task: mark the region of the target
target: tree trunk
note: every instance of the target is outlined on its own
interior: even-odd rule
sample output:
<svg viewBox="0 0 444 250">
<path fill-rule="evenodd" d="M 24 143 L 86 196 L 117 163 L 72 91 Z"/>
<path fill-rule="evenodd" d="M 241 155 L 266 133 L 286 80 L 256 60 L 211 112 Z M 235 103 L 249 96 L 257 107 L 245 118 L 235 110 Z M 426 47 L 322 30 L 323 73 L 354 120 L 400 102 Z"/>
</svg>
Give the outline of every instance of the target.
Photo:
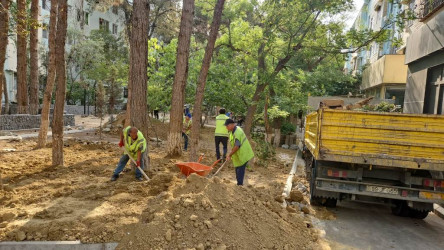
<svg viewBox="0 0 444 250">
<path fill-rule="evenodd" d="M 134 7 L 132 15 L 132 25 L 130 41 L 130 73 L 129 80 L 131 88 L 131 95 L 128 100 L 130 109 L 128 113 L 129 115 L 129 124 L 138 128 L 148 140 L 148 125 L 147 94 L 147 84 L 148 48 L 149 4 L 148 0 L 134 0 Z"/>
<path fill-rule="evenodd" d="M 38 53 L 38 28 L 39 4 L 39 0 L 32 0 L 31 5 L 31 15 L 30 38 L 30 98 L 29 113 L 32 115 L 37 115 L 39 107 L 38 88 L 39 84 Z"/>
<path fill-rule="evenodd" d="M 257 105 L 262 93 L 265 89 L 267 85 L 267 84 L 263 82 L 266 77 L 266 71 L 265 48 L 265 43 L 261 43 L 261 44 L 258 49 L 258 84 L 256 87 L 256 89 L 251 102 L 250 105 L 247 110 L 247 114 L 245 120 L 244 130 L 248 138 L 250 135 L 253 123 L 255 112 L 256 114 Z"/>
<path fill-rule="evenodd" d="M 45 90 L 43 100 L 43 105 L 41 113 L 41 121 L 37 144 L 36 148 L 42 148 L 46 145 L 48 128 L 49 128 L 49 116 L 52 96 L 54 87 L 56 72 L 56 63 L 55 59 L 56 53 L 56 39 L 57 27 L 58 5 L 58 0 L 51 0 L 50 20 L 49 39 L 49 57 L 47 79 L 46 89 Z"/>
<path fill-rule="evenodd" d="M 276 148 L 280 146 L 281 130 L 280 128 L 276 128 L 274 129 L 275 133 L 274 141 L 273 143 Z"/>
<path fill-rule="evenodd" d="M 181 23 L 178 41 L 175 74 L 172 93 L 172 102 L 170 114 L 170 122 L 168 140 L 168 156 L 178 156 L 182 154 L 181 143 L 182 134 L 181 136 L 183 117 L 183 110 L 185 89 L 188 72 L 188 64 L 190 45 L 192 30 L 192 25 L 194 13 L 194 0 L 183 0 Z"/>
<path fill-rule="evenodd" d="M 257 104 L 260 99 L 260 97 L 266 86 L 266 84 L 258 84 L 257 86 L 251 103 L 247 110 L 247 114 L 245 120 L 244 131 L 249 138 L 250 135 L 252 126 L 255 113 L 256 113 L 257 105 Z"/>
<path fill-rule="evenodd" d="M 269 99 L 268 95 L 267 95 L 265 100 L 264 111 L 264 115 L 265 133 L 265 140 L 266 142 L 271 144 L 272 140 L 272 129 L 270 125 L 268 113 Z"/>
<path fill-rule="evenodd" d="M 28 113 L 28 99 L 27 76 L 27 19 L 26 4 L 26 0 L 17 0 L 17 92 L 18 114 L 24 114 Z"/>
<path fill-rule="evenodd" d="M 6 51 L 8 43 L 9 17 L 9 5 L 10 1 L 8 0 L 0 0 L 1 7 L 0 8 L 0 41 L 5 41 L 0 43 L 0 114 L 1 116 L 2 106 L 2 99 L 3 87 L 4 85 L 6 90 L 6 78 L 4 72 L 4 66 L 6 55 Z M 5 105 L 6 103 L 6 96 L 8 95 L 5 95 Z M 6 108 L 5 106 L 5 110 L 6 112 Z"/>
<path fill-rule="evenodd" d="M 218 0 L 215 7 L 209 36 L 200 72 L 196 93 L 193 113 L 194 119 L 202 120 L 202 105 L 205 89 L 206 82 L 216 39 L 217 39 L 218 31 L 220 26 L 222 15 L 223 8 L 225 0 Z M 189 156 L 190 162 L 197 161 L 197 156 L 199 149 L 199 137 L 200 133 L 201 123 L 196 121 L 192 123 L 191 134 L 190 147 L 190 158 Z"/>
<path fill-rule="evenodd" d="M 56 45 L 56 78 L 57 84 L 55 98 L 54 112 L 53 116 L 52 135 L 53 139 L 52 146 L 52 166 L 63 166 L 64 162 L 63 149 L 63 129 L 64 121 L 63 117 L 65 100 L 66 88 L 65 45 L 67 29 L 67 0 L 59 0 Z"/>
<path fill-rule="evenodd" d="M 273 144 L 274 144 L 274 147 L 279 147 L 281 134 L 281 130 L 282 124 L 284 120 L 283 118 L 279 117 L 280 118 L 276 118 L 273 122 L 273 126 L 272 126 L 275 132 L 275 136 Z"/>
</svg>

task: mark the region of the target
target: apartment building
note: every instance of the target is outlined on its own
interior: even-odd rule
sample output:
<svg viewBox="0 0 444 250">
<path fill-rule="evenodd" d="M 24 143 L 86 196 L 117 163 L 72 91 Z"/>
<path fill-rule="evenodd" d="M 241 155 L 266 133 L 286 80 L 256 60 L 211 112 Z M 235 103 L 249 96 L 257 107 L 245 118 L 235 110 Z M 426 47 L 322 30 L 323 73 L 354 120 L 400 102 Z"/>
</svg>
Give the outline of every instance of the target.
<svg viewBox="0 0 444 250">
<path fill-rule="evenodd" d="M 406 48 L 405 62 L 408 66 L 408 71 L 404 107 L 404 113 L 444 114 L 444 0 L 412 0 L 416 7 L 415 11 L 418 18 L 411 26 L 411 34 L 407 37 Z"/>
<path fill-rule="evenodd" d="M 379 32 L 382 28 L 390 30 L 390 37 L 383 43 L 372 42 L 369 46 L 362 48 L 350 55 L 345 66 L 345 72 L 353 74 L 362 74 L 362 80 L 361 91 L 368 96 L 373 96 L 377 99 L 392 99 L 398 105 L 403 105 L 404 101 L 404 96 L 407 74 L 407 67 L 404 63 L 405 57 L 404 52 L 406 46 L 397 46 L 392 42 L 394 38 L 405 40 L 409 32 L 408 27 L 401 33 L 394 22 L 394 17 L 406 11 L 411 8 L 408 1 L 403 0 L 399 2 L 388 0 L 366 0 L 359 13 L 351 29 L 362 30 L 366 29 Z"/>
<path fill-rule="evenodd" d="M 106 10 L 101 10 L 94 8 L 85 0 L 68 0 L 68 30 L 79 30 L 86 36 L 88 36 L 92 30 L 103 29 L 110 31 L 114 35 L 121 35 L 125 30 L 125 17 L 123 11 L 116 7 L 109 8 Z M 15 40 L 15 36 L 10 36 L 8 43 L 4 69 L 9 97 L 9 102 L 16 102 L 17 86 L 16 72 L 17 64 L 17 57 Z M 39 21 L 42 25 L 38 32 L 39 48 L 48 51 L 49 25 L 49 21 L 51 4 L 51 0 L 40 0 Z M 74 41 L 68 37 L 66 47 L 68 51 Z M 38 65 L 42 64 L 41 57 Z M 4 98 L 1 99 L 4 103 Z"/>
</svg>

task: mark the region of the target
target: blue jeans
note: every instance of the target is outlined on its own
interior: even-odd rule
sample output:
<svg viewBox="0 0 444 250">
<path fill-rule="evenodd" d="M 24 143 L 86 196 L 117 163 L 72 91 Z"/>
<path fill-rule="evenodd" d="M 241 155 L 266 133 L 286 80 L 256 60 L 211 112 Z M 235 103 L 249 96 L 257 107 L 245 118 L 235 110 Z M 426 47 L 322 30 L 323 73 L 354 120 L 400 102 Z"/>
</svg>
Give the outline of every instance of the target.
<svg viewBox="0 0 444 250">
<path fill-rule="evenodd" d="M 183 131 L 182 133 L 182 137 L 184 137 L 184 149 L 186 152 L 188 145 L 188 135 L 186 135 Z"/>
<path fill-rule="evenodd" d="M 248 163 L 247 161 L 244 165 L 237 167 L 235 167 L 236 178 L 237 180 L 237 185 L 243 185 L 244 178 L 245 174 L 246 167 Z"/>
<path fill-rule="evenodd" d="M 130 159 L 128 155 L 124 154 L 120 159 L 116 169 L 114 171 L 114 176 L 118 177 L 121 172 L 122 172 L 125 167 L 127 163 Z M 136 178 L 138 178 L 143 176 L 139 169 L 137 167 L 136 170 L 136 174 L 135 172 Z M 141 157 L 141 161 L 140 166 L 141 169 L 144 169 L 144 166 L 143 157 Z"/>
<path fill-rule="evenodd" d="M 220 143 L 222 143 L 223 147 L 223 156 L 222 160 L 225 160 L 227 152 L 228 138 L 229 137 L 219 136 L 215 136 L 215 140 L 216 152 L 217 160 L 221 159 L 220 148 Z"/>
</svg>

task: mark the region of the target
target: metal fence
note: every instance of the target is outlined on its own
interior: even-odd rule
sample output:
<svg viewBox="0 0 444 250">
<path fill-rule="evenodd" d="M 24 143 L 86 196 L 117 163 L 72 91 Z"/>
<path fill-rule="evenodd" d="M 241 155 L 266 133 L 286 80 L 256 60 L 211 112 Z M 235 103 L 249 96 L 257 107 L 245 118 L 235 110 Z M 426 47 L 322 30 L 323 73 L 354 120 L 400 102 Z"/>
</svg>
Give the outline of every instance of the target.
<svg viewBox="0 0 444 250">
<path fill-rule="evenodd" d="M 421 2 L 420 7 L 420 16 L 423 20 L 431 15 L 441 8 L 444 7 L 444 0 L 425 0 Z"/>
</svg>

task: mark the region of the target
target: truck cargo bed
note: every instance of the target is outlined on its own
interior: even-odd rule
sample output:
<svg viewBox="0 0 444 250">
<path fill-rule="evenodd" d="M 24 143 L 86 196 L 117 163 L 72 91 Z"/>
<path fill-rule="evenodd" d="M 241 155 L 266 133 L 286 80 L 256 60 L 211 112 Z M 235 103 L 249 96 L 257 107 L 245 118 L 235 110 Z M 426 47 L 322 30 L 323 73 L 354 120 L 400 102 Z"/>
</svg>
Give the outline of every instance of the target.
<svg viewBox="0 0 444 250">
<path fill-rule="evenodd" d="M 385 113 L 350 111 L 343 110 L 321 109 L 306 116 L 305 144 L 316 160 L 332 161 L 414 169 L 422 169 L 440 171 L 444 171 L 444 115 L 418 115 L 394 113 Z"/>
</svg>

